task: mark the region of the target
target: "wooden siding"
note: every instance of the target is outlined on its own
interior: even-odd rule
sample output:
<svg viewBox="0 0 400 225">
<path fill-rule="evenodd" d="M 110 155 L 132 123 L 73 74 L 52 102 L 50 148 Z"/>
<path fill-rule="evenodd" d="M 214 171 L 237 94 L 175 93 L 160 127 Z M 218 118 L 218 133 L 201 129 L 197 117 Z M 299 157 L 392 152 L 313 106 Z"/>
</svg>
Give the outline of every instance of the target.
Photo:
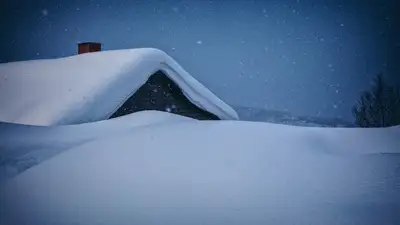
<svg viewBox="0 0 400 225">
<path fill-rule="evenodd" d="M 113 118 L 129 114 L 140 111 L 149 110 L 167 111 L 176 114 L 201 120 L 219 120 L 219 118 L 215 115 L 196 106 L 186 98 L 179 87 L 161 71 L 158 71 L 150 76 L 147 82 L 143 85 L 109 118 Z"/>
</svg>

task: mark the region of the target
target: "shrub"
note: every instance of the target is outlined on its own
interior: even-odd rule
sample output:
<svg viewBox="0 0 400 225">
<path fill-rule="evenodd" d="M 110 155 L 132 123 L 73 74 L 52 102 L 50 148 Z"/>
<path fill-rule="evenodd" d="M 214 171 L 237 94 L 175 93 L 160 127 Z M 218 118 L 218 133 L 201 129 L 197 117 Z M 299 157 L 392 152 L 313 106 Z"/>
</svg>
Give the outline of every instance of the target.
<svg viewBox="0 0 400 225">
<path fill-rule="evenodd" d="M 365 91 L 361 96 L 357 103 L 352 110 L 355 120 L 356 125 L 363 127 L 385 127 L 392 126 L 400 124 L 400 87 L 396 86 L 391 86 L 385 82 L 381 73 L 374 78 L 372 87 L 369 91 Z"/>
</svg>

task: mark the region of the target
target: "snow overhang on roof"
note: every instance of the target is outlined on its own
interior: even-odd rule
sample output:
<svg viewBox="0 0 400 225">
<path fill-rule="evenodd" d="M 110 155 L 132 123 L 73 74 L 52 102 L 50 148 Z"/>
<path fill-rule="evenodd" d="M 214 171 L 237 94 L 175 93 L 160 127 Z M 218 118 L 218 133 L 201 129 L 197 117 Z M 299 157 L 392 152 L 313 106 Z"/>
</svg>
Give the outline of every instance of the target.
<svg viewBox="0 0 400 225">
<path fill-rule="evenodd" d="M 196 106 L 216 115 L 221 119 L 230 120 L 238 120 L 238 115 L 234 110 L 201 84 L 186 71 L 174 60 L 164 52 L 153 48 L 106 51 L 79 55 L 56 59 L 26 61 L 0 64 L 0 120 L 7 122 L 36 125 L 50 125 L 73 124 L 102 120 L 106 119 L 141 86 L 145 83 L 154 72 L 161 70 L 182 89 L 185 96 Z"/>
</svg>

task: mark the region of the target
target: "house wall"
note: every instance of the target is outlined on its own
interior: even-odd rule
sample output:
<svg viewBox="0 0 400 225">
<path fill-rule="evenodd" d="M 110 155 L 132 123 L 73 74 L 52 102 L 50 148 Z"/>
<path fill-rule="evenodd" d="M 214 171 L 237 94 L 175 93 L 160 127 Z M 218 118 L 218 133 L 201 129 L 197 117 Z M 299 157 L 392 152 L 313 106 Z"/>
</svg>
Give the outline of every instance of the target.
<svg viewBox="0 0 400 225">
<path fill-rule="evenodd" d="M 180 115 L 201 120 L 220 120 L 217 116 L 196 106 L 185 97 L 180 88 L 161 71 L 158 71 L 149 78 L 147 82 L 143 85 L 109 118 L 113 118 L 136 112 L 146 110 L 151 110 L 166 111 Z"/>
</svg>

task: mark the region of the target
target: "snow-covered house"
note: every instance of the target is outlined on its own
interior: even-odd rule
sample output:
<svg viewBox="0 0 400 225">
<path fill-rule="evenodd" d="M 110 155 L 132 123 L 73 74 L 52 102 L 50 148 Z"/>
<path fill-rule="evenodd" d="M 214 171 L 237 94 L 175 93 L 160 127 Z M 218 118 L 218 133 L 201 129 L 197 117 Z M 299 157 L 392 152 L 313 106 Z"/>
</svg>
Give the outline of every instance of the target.
<svg viewBox="0 0 400 225">
<path fill-rule="evenodd" d="M 142 48 L 138 49 L 118 50 L 89 53 L 56 59 L 25 61 L 0 64 L 0 121 L 36 125 L 57 125 L 76 124 L 109 119 L 144 110 L 154 110 L 165 111 L 201 120 L 235 120 L 239 117 L 234 110 L 196 80 L 175 61 L 163 51 L 151 48 Z"/>
</svg>

